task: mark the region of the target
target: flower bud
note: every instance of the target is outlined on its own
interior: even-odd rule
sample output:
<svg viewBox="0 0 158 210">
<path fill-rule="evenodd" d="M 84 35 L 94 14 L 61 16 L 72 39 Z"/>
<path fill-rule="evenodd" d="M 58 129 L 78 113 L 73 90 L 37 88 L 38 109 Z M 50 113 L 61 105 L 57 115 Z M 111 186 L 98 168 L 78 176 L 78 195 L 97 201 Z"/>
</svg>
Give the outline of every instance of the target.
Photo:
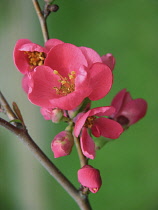
<svg viewBox="0 0 158 210">
<path fill-rule="evenodd" d="M 70 154 L 74 143 L 73 137 L 71 133 L 67 131 L 64 131 L 60 132 L 60 133 L 56 135 L 51 144 L 51 148 L 54 154 L 55 159 L 56 158 L 68 155 Z"/>
<path fill-rule="evenodd" d="M 42 107 L 40 111 L 41 111 L 41 113 L 43 116 L 45 120 L 52 120 L 52 122 L 57 123 L 61 121 L 63 117 L 63 110 L 57 108 L 51 109 L 53 108 L 46 108 Z"/>
<path fill-rule="evenodd" d="M 59 10 L 59 6 L 55 4 L 51 4 L 53 5 L 49 5 L 48 8 L 50 12 L 57 12 Z"/>
<path fill-rule="evenodd" d="M 100 188 L 102 184 L 102 182 L 99 170 L 94 168 L 93 167 L 89 165 L 86 165 L 84 166 L 80 169 L 78 171 L 78 182 L 85 187 L 89 188 L 89 189 L 92 193 L 96 193 Z"/>
</svg>

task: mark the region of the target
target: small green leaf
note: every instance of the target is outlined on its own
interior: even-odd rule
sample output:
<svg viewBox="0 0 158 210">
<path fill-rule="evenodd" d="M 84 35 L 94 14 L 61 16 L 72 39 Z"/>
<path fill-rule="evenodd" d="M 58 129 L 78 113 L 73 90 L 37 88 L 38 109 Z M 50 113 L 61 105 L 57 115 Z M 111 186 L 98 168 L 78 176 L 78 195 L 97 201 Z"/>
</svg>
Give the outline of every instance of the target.
<svg viewBox="0 0 158 210">
<path fill-rule="evenodd" d="M 15 119 L 8 122 L 11 122 L 9 123 L 14 122 L 22 124 L 22 121 L 18 119 Z"/>
</svg>

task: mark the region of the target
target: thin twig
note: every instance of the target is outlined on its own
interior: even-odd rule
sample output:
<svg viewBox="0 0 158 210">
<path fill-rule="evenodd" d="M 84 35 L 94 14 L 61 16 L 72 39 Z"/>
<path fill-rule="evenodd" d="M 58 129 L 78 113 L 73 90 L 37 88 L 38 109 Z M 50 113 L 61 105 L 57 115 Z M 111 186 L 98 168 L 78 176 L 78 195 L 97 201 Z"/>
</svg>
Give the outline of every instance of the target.
<svg viewBox="0 0 158 210">
<path fill-rule="evenodd" d="M 40 23 L 43 36 L 44 40 L 45 43 L 49 38 L 47 25 L 46 21 L 46 17 L 44 17 L 44 16 L 41 9 L 39 4 L 38 1 L 39 0 L 32 0 L 34 7 L 38 17 Z"/>
<path fill-rule="evenodd" d="M 13 112 L 10 106 L 3 95 L 1 91 L 0 92 L 0 107 L 3 113 L 6 114 L 10 121 L 16 120 L 17 118 L 16 114 Z M 15 122 L 11 123 L 14 124 L 16 127 L 17 123 Z"/>
</svg>

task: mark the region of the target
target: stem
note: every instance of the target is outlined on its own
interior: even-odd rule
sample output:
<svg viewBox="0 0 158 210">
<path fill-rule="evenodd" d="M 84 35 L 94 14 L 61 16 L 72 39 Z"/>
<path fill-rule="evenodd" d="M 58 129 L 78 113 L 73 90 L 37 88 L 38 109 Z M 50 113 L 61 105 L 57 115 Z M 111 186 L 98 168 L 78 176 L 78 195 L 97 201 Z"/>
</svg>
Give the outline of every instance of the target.
<svg viewBox="0 0 158 210">
<path fill-rule="evenodd" d="M 91 207 L 87 195 L 84 195 L 73 186 L 73 185 L 60 171 L 51 161 L 38 146 L 33 140 L 30 136 L 25 126 L 19 126 L 19 124 L 15 123 L 14 124 L 14 125 L 1 118 L 0 119 L 0 125 L 2 126 L 17 136 L 20 140 L 28 149 L 41 164 L 49 173 L 52 177 L 54 177 L 59 184 L 63 187 L 76 202 L 80 208 L 82 210 L 91 210 Z M 0 109 L 7 115 L 10 120 L 15 119 L 17 119 L 17 117 L 12 110 L 7 101 L 1 92 L 0 93 Z"/>
<path fill-rule="evenodd" d="M 38 146 L 33 140 L 28 133 L 27 130 L 21 129 L 14 126 L 8 122 L 1 118 L 0 119 L 0 125 L 4 127 L 8 130 L 15 134 L 20 140 L 30 151 L 34 156 L 49 173 L 51 176 L 55 178 L 58 183 L 63 187 L 76 202 L 80 208 L 80 209 L 85 210 L 91 210 L 91 208 L 87 196 L 80 195 L 80 194 L 78 191 L 72 184 L 62 173 L 50 160 Z"/>
<path fill-rule="evenodd" d="M 12 110 L 8 103 L 1 92 L 0 90 L 0 108 L 2 109 L 2 113 L 3 111 L 8 117 L 10 121 L 13 120 L 17 119 L 17 117 L 13 111 Z"/>
<path fill-rule="evenodd" d="M 75 143 L 79 158 L 81 167 L 82 169 L 83 166 L 88 164 L 88 159 L 83 155 L 80 145 L 79 138 L 78 138 L 74 136 L 74 139 Z"/>
<path fill-rule="evenodd" d="M 44 40 L 45 43 L 49 38 L 47 25 L 46 20 L 47 17 L 44 17 L 44 16 L 41 9 L 39 4 L 38 1 L 39 0 L 32 0 L 34 7 L 38 17 L 40 23 L 43 36 Z"/>
</svg>

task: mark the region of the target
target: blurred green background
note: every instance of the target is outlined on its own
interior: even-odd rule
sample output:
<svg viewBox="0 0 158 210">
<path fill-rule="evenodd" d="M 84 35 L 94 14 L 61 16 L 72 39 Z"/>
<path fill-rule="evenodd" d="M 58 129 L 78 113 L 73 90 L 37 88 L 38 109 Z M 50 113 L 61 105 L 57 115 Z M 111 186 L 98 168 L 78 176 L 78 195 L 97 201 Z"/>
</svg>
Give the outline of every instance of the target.
<svg viewBox="0 0 158 210">
<path fill-rule="evenodd" d="M 114 95 L 120 90 L 124 88 L 131 92 L 133 98 L 143 98 L 147 100 L 148 104 L 148 111 L 145 118 L 131 127 L 119 139 L 109 143 L 101 150 L 97 152 L 97 156 L 95 160 L 91 160 L 90 164 L 101 170 L 103 185 L 98 193 L 90 195 L 90 201 L 94 210 L 158 210 L 158 126 L 157 122 L 158 112 L 158 96 L 157 92 L 158 76 L 158 0 L 135 0 L 131 1 L 123 0 L 66 0 L 55 0 L 60 7 L 59 11 L 50 15 L 48 19 L 50 38 L 57 38 L 69 43 L 79 46 L 86 46 L 94 49 L 101 55 L 112 52 L 116 59 L 116 67 L 114 71 L 114 83 L 111 91 L 106 98 L 93 103 L 93 107 L 107 105 L 109 105 Z M 32 1 L 20 0 L 1 0 L 0 9 L 0 82 L 1 90 L 10 103 L 16 101 L 21 110 L 30 134 L 36 142 L 69 179 L 71 179 L 74 185 L 79 186 L 76 174 L 80 166 L 75 147 L 70 156 L 54 159 L 50 148 L 50 144 L 54 136 L 65 128 L 65 124 L 54 124 L 43 119 L 39 112 L 39 108 L 29 102 L 25 94 L 21 88 L 21 80 L 22 76 L 16 69 L 12 60 L 12 52 L 16 41 L 21 38 L 27 38 L 36 43 L 43 45 L 43 40 L 38 19 L 32 5 Z M 75 210 L 79 209 L 73 200 L 43 168 L 35 159 L 32 155 L 16 137 L 3 128 L 0 128 L 0 163 L 1 167 L 0 192 L 0 209 L 5 210 L 57 210 L 68 209 Z M 1 117 L 7 119 L 2 113 Z"/>
</svg>

